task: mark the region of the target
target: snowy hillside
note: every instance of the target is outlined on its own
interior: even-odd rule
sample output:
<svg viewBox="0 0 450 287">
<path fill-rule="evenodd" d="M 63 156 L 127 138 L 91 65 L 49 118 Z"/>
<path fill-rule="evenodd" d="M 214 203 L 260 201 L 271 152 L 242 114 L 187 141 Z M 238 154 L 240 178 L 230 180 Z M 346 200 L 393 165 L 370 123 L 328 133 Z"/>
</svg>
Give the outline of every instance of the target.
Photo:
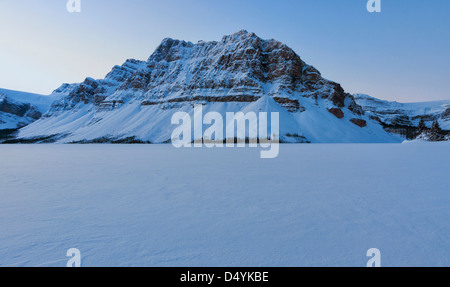
<svg viewBox="0 0 450 287">
<path fill-rule="evenodd" d="M 450 130 L 450 100 L 444 101 L 413 103 L 403 103 L 384 101 L 365 95 L 359 94 L 354 96 L 356 101 L 368 115 L 377 119 L 389 125 L 394 125 L 417 126 L 420 120 L 423 119 L 428 127 L 431 127 L 433 121 L 438 121 L 442 129 L 446 130 Z"/>
<path fill-rule="evenodd" d="M 0 89 L 0 130 L 10 129 L 14 129 L 28 125 L 41 117 L 49 108 L 55 99 L 55 97 L 46 96 L 35 94 L 22 92 L 3 89 Z"/>
<path fill-rule="evenodd" d="M 275 40 L 264 40 L 246 31 L 240 31 L 217 42 L 202 42 L 194 43 L 170 39 L 165 39 L 147 61 L 128 60 L 121 66 L 115 66 L 105 79 L 97 80 L 90 78 L 79 84 L 65 84 L 52 94 L 60 98 L 41 119 L 20 130 L 19 139 L 39 142 L 43 139 L 59 143 L 82 142 L 144 142 L 161 143 L 170 141 L 172 132 L 171 117 L 176 111 L 184 111 L 193 114 L 193 104 L 203 104 L 205 112 L 214 111 L 223 115 L 227 112 L 250 111 L 280 111 L 280 122 L 281 140 L 288 142 L 334 143 L 401 142 L 401 137 L 387 133 L 379 122 L 370 118 L 347 92 L 338 84 L 323 78 L 318 70 L 307 64 L 290 48 Z"/>
</svg>

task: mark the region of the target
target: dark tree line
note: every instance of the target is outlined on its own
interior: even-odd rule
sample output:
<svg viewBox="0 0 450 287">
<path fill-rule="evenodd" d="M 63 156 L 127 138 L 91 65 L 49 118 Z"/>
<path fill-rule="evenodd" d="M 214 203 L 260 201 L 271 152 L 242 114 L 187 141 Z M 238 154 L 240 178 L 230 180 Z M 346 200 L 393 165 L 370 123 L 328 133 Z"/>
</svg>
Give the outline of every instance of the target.
<svg viewBox="0 0 450 287">
<path fill-rule="evenodd" d="M 441 141 L 445 140 L 446 133 L 444 133 L 439 124 L 438 121 L 434 121 L 431 128 L 427 127 L 424 120 L 422 119 L 419 123 L 416 133 L 416 138 L 420 138 L 425 139 L 431 141 Z"/>
</svg>

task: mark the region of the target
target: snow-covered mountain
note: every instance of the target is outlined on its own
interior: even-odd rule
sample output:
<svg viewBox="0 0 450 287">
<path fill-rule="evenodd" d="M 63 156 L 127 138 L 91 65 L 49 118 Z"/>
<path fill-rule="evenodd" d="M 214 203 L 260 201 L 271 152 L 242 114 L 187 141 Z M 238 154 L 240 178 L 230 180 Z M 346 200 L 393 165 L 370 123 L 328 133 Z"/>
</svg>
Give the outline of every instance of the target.
<svg viewBox="0 0 450 287">
<path fill-rule="evenodd" d="M 165 39 L 147 61 L 128 60 L 121 66 L 115 66 L 103 80 L 88 78 L 81 84 L 64 84 L 51 95 L 59 98 L 41 119 L 20 130 L 18 138 L 37 141 L 44 139 L 62 143 L 77 142 L 145 142 L 160 143 L 170 141 L 172 131 L 171 118 L 176 111 L 183 111 L 193 114 L 193 104 L 203 104 L 204 112 L 215 111 L 220 113 L 257 111 L 279 112 L 281 139 L 288 142 L 400 142 L 401 137 L 386 132 L 378 121 L 371 119 L 355 101 L 354 97 L 348 93 L 337 83 L 324 79 L 318 70 L 307 64 L 290 48 L 275 40 L 264 40 L 246 31 L 240 31 L 217 42 L 200 42 L 196 44 L 179 40 Z"/>
<path fill-rule="evenodd" d="M 22 92 L 3 89 L 0 89 L 0 137 L 8 132 L 26 126 L 40 118 L 50 107 L 56 98 L 53 97 L 36 94 Z"/>
<path fill-rule="evenodd" d="M 380 122 L 388 131 L 397 132 L 405 135 L 413 132 L 421 120 L 424 120 L 425 124 L 430 128 L 435 121 L 437 121 L 442 129 L 446 130 L 450 130 L 450 100 L 444 101 L 440 101 L 413 103 L 402 103 L 385 101 L 361 94 L 357 94 L 355 97 L 357 104 L 361 106 L 367 115 L 371 118 Z"/>
</svg>

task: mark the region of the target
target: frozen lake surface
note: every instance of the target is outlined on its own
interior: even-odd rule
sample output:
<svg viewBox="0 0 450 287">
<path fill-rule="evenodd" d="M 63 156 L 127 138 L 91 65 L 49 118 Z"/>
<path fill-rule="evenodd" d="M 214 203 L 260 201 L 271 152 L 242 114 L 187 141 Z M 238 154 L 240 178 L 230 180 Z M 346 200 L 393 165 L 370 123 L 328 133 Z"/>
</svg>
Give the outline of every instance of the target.
<svg viewBox="0 0 450 287">
<path fill-rule="evenodd" d="M 81 250 L 83 266 L 365 266 L 369 258 L 365 256 L 369 248 L 380 248 L 383 266 L 450 266 L 450 144 L 298 145 L 281 145 L 278 159 L 260 160 L 258 149 L 176 149 L 169 145 L 0 145 L 0 266 L 66 266 L 66 251 L 72 247 Z"/>
</svg>

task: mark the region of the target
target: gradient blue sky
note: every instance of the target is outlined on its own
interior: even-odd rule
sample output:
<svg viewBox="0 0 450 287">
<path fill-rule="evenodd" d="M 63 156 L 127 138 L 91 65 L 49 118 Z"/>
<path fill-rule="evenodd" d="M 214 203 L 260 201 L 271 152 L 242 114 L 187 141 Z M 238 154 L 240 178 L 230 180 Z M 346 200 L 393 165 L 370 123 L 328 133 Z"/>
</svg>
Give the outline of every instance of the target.
<svg viewBox="0 0 450 287">
<path fill-rule="evenodd" d="M 170 37 L 196 42 L 200 40 L 219 40 L 224 36 L 242 29 L 254 32 L 263 38 L 274 38 L 283 42 L 292 48 L 308 63 L 319 69 L 326 78 L 341 83 L 349 93 L 366 93 L 379 98 L 405 102 L 450 99 L 449 84 L 450 52 L 450 0 L 382 0 L 382 13 L 369 14 L 366 9 L 367 0 L 223 0 L 81 0 L 83 12 L 70 14 L 66 10 L 66 0 L 0 0 L 0 87 L 11 89 L 48 94 L 64 82 L 81 82 L 88 76 L 95 78 L 103 78 L 115 64 L 121 64 L 128 58 L 147 59 L 164 37 Z"/>
</svg>

